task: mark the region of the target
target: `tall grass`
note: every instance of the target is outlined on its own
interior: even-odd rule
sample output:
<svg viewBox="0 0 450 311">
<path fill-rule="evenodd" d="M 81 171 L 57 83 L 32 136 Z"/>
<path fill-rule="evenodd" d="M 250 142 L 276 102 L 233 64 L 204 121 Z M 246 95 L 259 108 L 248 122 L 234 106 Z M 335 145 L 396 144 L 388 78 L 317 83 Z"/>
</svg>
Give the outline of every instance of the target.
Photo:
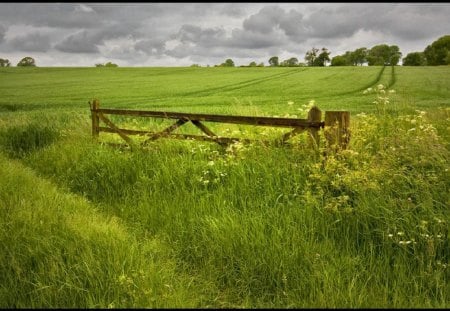
<svg viewBox="0 0 450 311">
<path fill-rule="evenodd" d="M 147 149 L 129 150 L 114 149 L 91 140 L 88 112 L 69 119 L 61 112 L 45 115 L 10 110 L 0 123 L 0 145 L 2 152 L 0 166 L 1 247 L 5 250 L 0 261 L 0 300 L 3 307 L 210 307 L 285 308 L 289 307 L 342 308 L 446 308 L 450 306 L 450 284 L 449 181 L 448 108 L 417 109 L 391 94 L 395 102 L 377 101 L 378 113 L 352 114 L 351 142 L 348 150 L 328 155 L 305 148 L 306 136 L 294 139 L 290 148 L 278 148 L 257 143 L 247 145 L 235 144 L 225 148 L 213 144 L 184 141 L 160 140 L 150 143 Z M 226 127 L 217 126 L 212 129 L 220 135 L 230 134 Z M 264 130 L 265 138 L 280 135 L 279 131 Z M 374 96 L 360 95 L 371 103 Z M 249 131 L 246 135 L 254 136 L 262 134 Z"/>
<path fill-rule="evenodd" d="M 17 189 L 33 189 L 32 183 L 17 179 L 24 173 L 9 173 L 1 181 L 11 189 L 3 192 L 5 219 L 14 220 L 4 234 L 19 231 L 18 241 L 4 247 L 11 250 L 4 262 L 20 261 L 4 274 L 9 280 L 4 287 L 5 306 L 105 306 L 113 301 L 115 306 L 162 306 L 296 307 L 448 307 L 449 278 L 448 149 L 425 112 L 419 111 L 412 115 L 392 116 L 362 115 L 355 117 L 350 150 L 325 158 L 296 144 L 291 148 L 275 148 L 256 144 L 225 149 L 215 145 L 160 140 L 152 144 L 149 150 L 121 151 L 93 143 L 87 134 L 74 140 L 70 135 L 21 157 L 23 163 L 61 187 L 86 198 L 108 219 L 120 219 L 128 229 L 119 233 L 86 235 L 97 227 L 110 229 L 111 223 L 99 224 L 101 218 L 85 215 L 86 203 L 67 208 L 65 200 L 54 190 L 41 195 L 42 190 L 30 192 L 18 213 L 14 208 L 26 192 Z M 115 282 L 122 276 L 123 263 L 133 258 L 126 274 L 155 264 L 146 262 L 145 252 L 137 246 L 143 237 L 160 240 L 155 248 L 169 249 L 160 265 L 170 273 L 196 276 L 204 284 L 210 284 L 202 302 L 185 297 L 187 288 L 199 294 L 199 287 L 172 289 L 173 300 L 165 304 L 162 292 L 149 301 L 145 291 L 132 297 L 126 286 Z M 49 203 L 52 211 L 63 215 L 77 211 L 77 226 L 70 225 L 64 217 L 49 216 Z M 30 282 L 14 291 L 6 291 L 16 281 Z M 17 170 L 13 164 L 3 164 L 3 172 L 12 170 Z M 43 236 L 50 238 L 36 244 L 32 239 Z M 62 275 L 70 286 L 60 282 Z M 55 272 L 43 275 L 47 269 Z"/>
</svg>

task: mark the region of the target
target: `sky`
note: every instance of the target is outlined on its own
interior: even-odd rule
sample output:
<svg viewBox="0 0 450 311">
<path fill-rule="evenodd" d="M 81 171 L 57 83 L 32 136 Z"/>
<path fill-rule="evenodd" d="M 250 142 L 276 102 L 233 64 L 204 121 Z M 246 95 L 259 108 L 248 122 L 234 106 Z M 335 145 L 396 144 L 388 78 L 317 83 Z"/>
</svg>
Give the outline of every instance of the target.
<svg viewBox="0 0 450 311">
<path fill-rule="evenodd" d="M 155 66 L 189 66 L 196 63 L 202 66 L 221 64 L 230 57 L 236 65 L 247 65 L 253 61 L 267 65 L 270 57 L 278 56 L 280 61 L 293 57 L 302 62 L 307 51 L 313 48 L 328 48 L 331 57 L 363 47 L 370 48 L 379 44 L 397 45 L 404 57 L 411 52 L 422 51 L 435 40 L 450 33 L 450 3 L 219 3 L 142 3 L 117 2 L 111 3 L 0 3 L 0 58 L 8 59 L 14 67 L 24 56 L 34 57 L 37 66 L 84 66 L 91 67 L 98 63 L 113 62 L 122 67 Z"/>
</svg>

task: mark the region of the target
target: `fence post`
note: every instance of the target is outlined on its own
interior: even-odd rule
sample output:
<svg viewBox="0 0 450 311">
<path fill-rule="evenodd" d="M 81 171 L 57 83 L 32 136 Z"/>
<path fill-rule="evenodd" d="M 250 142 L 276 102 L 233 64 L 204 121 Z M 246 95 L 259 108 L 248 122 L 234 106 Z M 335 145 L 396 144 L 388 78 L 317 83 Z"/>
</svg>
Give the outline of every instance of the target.
<svg viewBox="0 0 450 311">
<path fill-rule="evenodd" d="M 308 139 L 310 147 L 314 148 L 318 148 L 319 146 L 320 139 L 319 134 L 319 128 L 311 127 L 307 130 L 309 131 L 309 135 Z M 314 106 L 309 110 L 308 115 L 308 121 L 313 122 L 321 122 L 322 116 L 322 111 L 316 106 Z"/>
<path fill-rule="evenodd" d="M 350 123 L 350 111 L 325 111 L 325 126 L 324 131 L 325 137 L 327 141 L 327 149 L 337 151 L 346 149 L 348 145 L 350 138 L 350 133 L 349 129 Z"/>
<path fill-rule="evenodd" d="M 99 134 L 99 118 L 97 113 L 97 109 L 98 111 L 100 105 L 99 100 L 95 99 L 94 99 L 92 103 L 90 103 L 91 112 L 92 124 L 92 135 L 94 138 L 98 138 Z"/>
</svg>

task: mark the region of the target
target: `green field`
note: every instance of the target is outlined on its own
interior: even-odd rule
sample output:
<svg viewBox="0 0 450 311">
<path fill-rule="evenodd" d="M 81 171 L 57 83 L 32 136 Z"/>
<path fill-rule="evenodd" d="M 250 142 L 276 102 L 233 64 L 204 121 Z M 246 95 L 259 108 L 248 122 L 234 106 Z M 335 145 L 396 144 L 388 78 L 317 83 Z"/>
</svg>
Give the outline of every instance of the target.
<svg viewBox="0 0 450 311">
<path fill-rule="evenodd" d="M 375 67 L 222 68 L 0 68 L 0 300 L 2 308 L 321 308 L 450 308 L 450 171 L 450 67 Z M 260 116 L 305 117 L 311 101 L 323 110 L 347 110 L 351 112 L 351 138 L 348 150 L 324 156 L 325 147 L 321 143 L 321 150 L 306 149 L 307 135 L 299 135 L 285 148 L 253 143 L 248 145 L 236 144 L 225 147 L 210 143 L 162 139 L 151 142 L 147 148 L 132 150 L 111 148 L 92 139 L 89 101 L 96 97 L 104 108 L 124 108 Z M 259 138 L 273 138 L 288 130 L 221 124 L 207 124 L 217 135 Z M 164 128 L 169 122 L 115 117 L 114 121 L 130 128 Z M 365 93 L 366 88 L 377 89 L 379 83 L 385 86 L 386 94 Z M 99 140 L 121 142 L 119 137 L 101 132 Z M 195 127 L 186 126 L 185 131 L 195 133 Z"/>
</svg>

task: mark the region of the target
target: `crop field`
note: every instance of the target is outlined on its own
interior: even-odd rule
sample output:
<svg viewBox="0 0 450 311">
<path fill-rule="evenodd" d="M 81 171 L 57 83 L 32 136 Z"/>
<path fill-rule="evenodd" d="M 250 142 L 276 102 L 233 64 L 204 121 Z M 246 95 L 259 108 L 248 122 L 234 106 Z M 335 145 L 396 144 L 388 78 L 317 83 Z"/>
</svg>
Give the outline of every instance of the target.
<svg viewBox="0 0 450 311">
<path fill-rule="evenodd" d="M 400 308 L 450 308 L 450 302 L 450 121 L 450 67 L 374 67 L 177 68 L 0 68 L 0 308 Z M 121 108 L 250 116 L 305 118 L 310 107 L 315 104 L 323 111 L 343 110 L 351 112 L 349 147 L 336 153 L 327 152 L 323 142 L 318 149 L 308 148 L 307 134 L 300 134 L 285 147 L 260 144 L 257 139 L 278 137 L 288 130 L 216 123 L 208 125 L 217 135 L 255 138 L 255 143 L 223 146 L 208 142 L 165 139 L 153 140 L 147 147 L 130 150 L 110 147 L 102 142 L 123 142 L 118 135 L 102 132 L 96 141 L 92 136 L 89 103 L 97 98 L 102 108 Z M 162 129 L 174 122 L 114 116 L 111 120 L 130 129 Z M 186 126 L 178 130 L 198 134 L 198 128 Z"/>
</svg>

